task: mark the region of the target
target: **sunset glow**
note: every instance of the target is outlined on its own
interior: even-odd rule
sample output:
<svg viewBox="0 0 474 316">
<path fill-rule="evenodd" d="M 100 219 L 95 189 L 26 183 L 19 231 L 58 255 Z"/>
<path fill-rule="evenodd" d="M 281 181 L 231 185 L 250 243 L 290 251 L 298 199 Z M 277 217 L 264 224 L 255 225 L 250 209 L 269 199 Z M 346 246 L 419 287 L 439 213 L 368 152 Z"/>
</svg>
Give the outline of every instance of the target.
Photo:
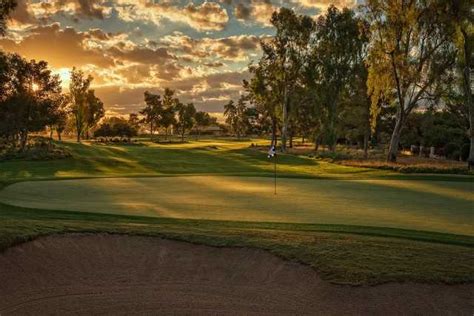
<svg viewBox="0 0 474 316">
<path fill-rule="evenodd" d="M 217 0 L 213 1 L 193 0 L 179 0 L 173 1 L 123 0 L 111 1 L 99 0 L 77 1 L 21 0 L 12 17 L 8 35 L 0 40 L 0 48 L 12 52 L 16 52 L 27 58 L 47 60 L 54 73 L 60 76 L 63 88 L 67 89 L 69 82 L 69 71 L 75 66 L 94 77 L 93 86 L 109 113 L 123 114 L 139 110 L 143 104 L 143 92 L 147 90 L 159 92 L 168 87 L 175 89 L 179 98 L 185 102 L 194 102 L 197 108 L 211 112 L 222 112 L 222 107 L 228 100 L 239 98 L 242 80 L 248 77 L 248 65 L 260 57 L 260 40 L 274 33 L 269 21 L 272 11 L 282 6 L 294 8 L 296 12 L 316 16 L 331 3 L 340 6 L 354 6 L 354 0 L 273 0 L 269 1 L 251 0 Z"/>
</svg>

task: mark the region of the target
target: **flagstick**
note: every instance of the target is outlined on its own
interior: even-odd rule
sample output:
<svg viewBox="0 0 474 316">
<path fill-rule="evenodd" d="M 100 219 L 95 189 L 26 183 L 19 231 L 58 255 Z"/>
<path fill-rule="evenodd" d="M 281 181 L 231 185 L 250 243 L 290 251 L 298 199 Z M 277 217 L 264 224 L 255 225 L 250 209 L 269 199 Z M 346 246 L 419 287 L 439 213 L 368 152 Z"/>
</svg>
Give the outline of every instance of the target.
<svg viewBox="0 0 474 316">
<path fill-rule="evenodd" d="M 278 194 L 277 193 L 277 172 L 276 174 L 277 168 L 277 164 L 276 162 L 277 156 L 275 153 L 274 160 L 274 195 Z"/>
</svg>

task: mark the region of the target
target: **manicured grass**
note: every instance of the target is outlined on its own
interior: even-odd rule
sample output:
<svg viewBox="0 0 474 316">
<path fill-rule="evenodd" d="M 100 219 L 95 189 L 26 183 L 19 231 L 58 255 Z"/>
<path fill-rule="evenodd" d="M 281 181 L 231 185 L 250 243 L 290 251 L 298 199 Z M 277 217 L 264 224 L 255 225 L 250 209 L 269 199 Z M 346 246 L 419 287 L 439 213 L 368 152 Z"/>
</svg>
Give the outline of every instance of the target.
<svg viewBox="0 0 474 316">
<path fill-rule="evenodd" d="M 148 176 L 194 174 L 210 174 L 250 176 L 273 176 L 273 165 L 265 153 L 249 147 L 252 144 L 268 145 L 268 141 L 259 139 L 240 141 L 224 139 L 209 139 L 180 144 L 157 144 L 144 141 L 138 145 L 104 145 L 87 143 L 81 144 L 66 141 L 64 145 L 69 148 L 74 157 L 54 161 L 8 161 L 0 163 L 0 180 L 7 181 L 22 181 L 28 179 L 61 178 L 69 178 L 103 176 Z M 350 178 L 359 178 L 390 177 L 403 179 L 408 177 L 391 171 L 337 165 L 326 161 L 313 159 L 306 156 L 284 155 L 279 155 L 277 159 L 279 175 L 289 177 Z M 457 177 L 443 175 L 438 177 L 442 179 L 461 179 Z M 433 176 L 422 175 L 423 178 L 433 178 Z"/>
<path fill-rule="evenodd" d="M 470 183 L 449 181 L 364 180 L 339 180 L 278 178 L 278 194 L 274 195 L 273 179 L 266 177 L 207 176 L 190 176 L 147 178 L 112 178 L 39 181 L 20 182 L 9 186 L 0 192 L 0 202 L 32 208 L 63 210 L 190 219 L 234 220 L 264 222 L 309 223 L 377 226 L 473 235 L 473 213 L 474 197 Z"/>
<path fill-rule="evenodd" d="M 7 189 L 42 203 L 43 210 L 12 206 L 0 203 L 0 249 L 47 234 L 77 232 L 100 232 L 156 236 L 218 246 L 259 247 L 286 258 L 310 264 L 326 279 L 336 283 L 369 284 L 396 281 L 412 281 L 457 283 L 474 281 L 474 248 L 472 204 L 473 177 L 467 176 L 445 175 L 404 175 L 391 171 L 342 166 L 304 156 L 278 155 L 279 176 L 293 179 L 280 179 L 280 191 L 275 200 L 271 191 L 273 165 L 264 152 L 248 147 L 252 143 L 267 144 L 262 140 L 237 141 L 222 139 L 190 141 L 185 144 L 157 144 L 145 142 L 141 145 L 103 145 L 66 143 L 73 155 L 68 159 L 52 161 L 9 161 L 0 163 L 0 186 L 21 182 Z M 162 217 L 122 216 L 101 214 L 97 212 L 121 212 L 119 203 L 140 204 L 135 214 L 158 215 Z M 69 181 L 73 179 L 92 177 L 124 178 Z M 2 191 L 3 199 L 12 198 L 8 191 Z M 83 212 L 51 210 L 51 208 L 79 210 Z M 94 200 L 105 203 L 85 204 Z M 209 176 L 203 179 L 189 175 Z M 225 175 L 245 177 L 216 177 Z M 123 214 L 131 214 L 130 207 Z M 63 181 L 44 182 L 49 179 Z"/>
</svg>

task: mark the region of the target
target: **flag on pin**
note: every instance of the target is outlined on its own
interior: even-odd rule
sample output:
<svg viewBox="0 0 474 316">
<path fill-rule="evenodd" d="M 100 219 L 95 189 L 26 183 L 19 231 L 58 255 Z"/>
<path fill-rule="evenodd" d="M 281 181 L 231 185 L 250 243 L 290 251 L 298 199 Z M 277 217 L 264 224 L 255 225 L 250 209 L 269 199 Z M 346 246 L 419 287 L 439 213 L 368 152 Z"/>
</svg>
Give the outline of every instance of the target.
<svg viewBox="0 0 474 316">
<path fill-rule="evenodd" d="M 276 154 L 275 146 L 271 146 L 268 152 L 268 158 L 273 158 Z"/>
</svg>

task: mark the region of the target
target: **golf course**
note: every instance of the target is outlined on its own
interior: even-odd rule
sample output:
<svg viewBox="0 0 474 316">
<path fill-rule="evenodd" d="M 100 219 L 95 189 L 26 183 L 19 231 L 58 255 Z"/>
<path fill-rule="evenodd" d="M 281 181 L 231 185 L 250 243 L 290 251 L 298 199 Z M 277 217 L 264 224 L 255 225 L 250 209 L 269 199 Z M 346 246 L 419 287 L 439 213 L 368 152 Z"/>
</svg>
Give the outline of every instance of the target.
<svg viewBox="0 0 474 316">
<path fill-rule="evenodd" d="M 184 143 L 156 143 L 143 139 L 134 144 L 62 143 L 72 155 L 68 158 L 52 161 L 5 161 L 0 166 L 0 248 L 4 253 L 0 265 L 8 273 L 3 276 L 4 284 L 23 284 L 23 288 L 38 288 L 40 292 L 4 294 L 9 299 L 3 306 L 4 313 L 45 307 L 44 312 L 76 304 L 76 291 L 91 292 L 91 288 L 63 288 L 59 285 L 74 282 L 79 286 L 85 263 L 98 273 L 101 284 L 114 284 L 121 290 L 106 299 L 122 301 L 125 308 L 137 299 L 135 289 L 147 287 L 140 278 L 128 280 L 130 287 L 122 289 L 119 276 L 128 268 L 117 263 L 136 264 L 149 273 L 143 262 L 159 262 L 160 269 L 178 278 L 168 281 L 180 283 L 184 275 L 199 275 L 205 278 L 172 288 L 178 294 L 194 287 L 198 294 L 206 281 L 206 302 L 218 288 L 226 287 L 214 273 L 203 276 L 203 268 L 192 263 L 201 260 L 206 269 L 239 275 L 235 280 L 253 279 L 255 293 L 248 294 L 249 283 L 231 285 L 241 289 L 242 301 L 249 302 L 260 293 L 271 293 L 277 297 L 293 291 L 292 287 L 285 288 L 280 282 L 298 282 L 302 288 L 299 299 L 291 303 L 263 301 L 254 306 L 268 306 L 269 311 L 287 313 L 298 311 L 341 312 L 343 307 L 332 310 L 335 301 L 359 293 L 361 306 L 368 300 L 377 300 L 384 294 L 388 303 L 395 292 L 404 291 L 400 299 L 400 311 L 404 310 L 403 299 L 423 300 L 425 295 L 441 295 L 438 308 L 448 310 L 454 305 L 447 302 L 445 286 L 464 309 L 472 291 L 471 283 L 474 275 L 474 247 L 473 178 L 468 175 L 403 174 L 385 170 L 349 167 L 303 155 L 278 154 L 275 195 L 274 161 L 267 158 L 264 139 L 237 140 L 222 138 L 194 140 Z M 331 284 L 378 285 L 371 290 L 344 290 Z M 95 294 L 89 298 L 96 311 L 111 312 L 104 303 L 94 301 Z M 324 304 L 308 308 L 315 294 L 327 298 Z M 59 275 L 61 279 L 38 281 L 38 273 Z M 359 312 L 380 312 L 394 307 L 386 305 L 371 309 L 360 308 Z M 279 272 L 271 280 L 257 281 L 272 269 Z M 273 268 L 261 266 L 258 273 L 248 267 L 257 267 L 262 261 L 275 263 Z M 164 300 L 171 286 L 149 289 L 160 292 Z M 235 311 L 234 301 L 225 303 L 219 296 L 220 308 L 228 303 L 228 311 Z M 163 251 L 172 255 L 164 264 L 161 257 L 151 258 Z M 233 249 L 243 249 L 226 255 L 212 249 Z M 25 278 L 19 281 L 17 267 L 24 267 Z M 196 305 L 191 309 L 202 308 L 203 299 L 195 296 Z M 61 291 L 69 294 L 63 301 L 55 301 Z M 201 244 L 203 248 L 196 248 L 178 242 Z M 398 282 L 417 282 L 418 285 L 403 285 Z M 36 262 L 43 262 L 45 268 L 38 269 Z M 29 302 L 20 305 L 26 294 Z M 46 282 L 39 287 L 30 282 Z M 63 262 L 69 256 L 77 259 Z"/>
</svg>

